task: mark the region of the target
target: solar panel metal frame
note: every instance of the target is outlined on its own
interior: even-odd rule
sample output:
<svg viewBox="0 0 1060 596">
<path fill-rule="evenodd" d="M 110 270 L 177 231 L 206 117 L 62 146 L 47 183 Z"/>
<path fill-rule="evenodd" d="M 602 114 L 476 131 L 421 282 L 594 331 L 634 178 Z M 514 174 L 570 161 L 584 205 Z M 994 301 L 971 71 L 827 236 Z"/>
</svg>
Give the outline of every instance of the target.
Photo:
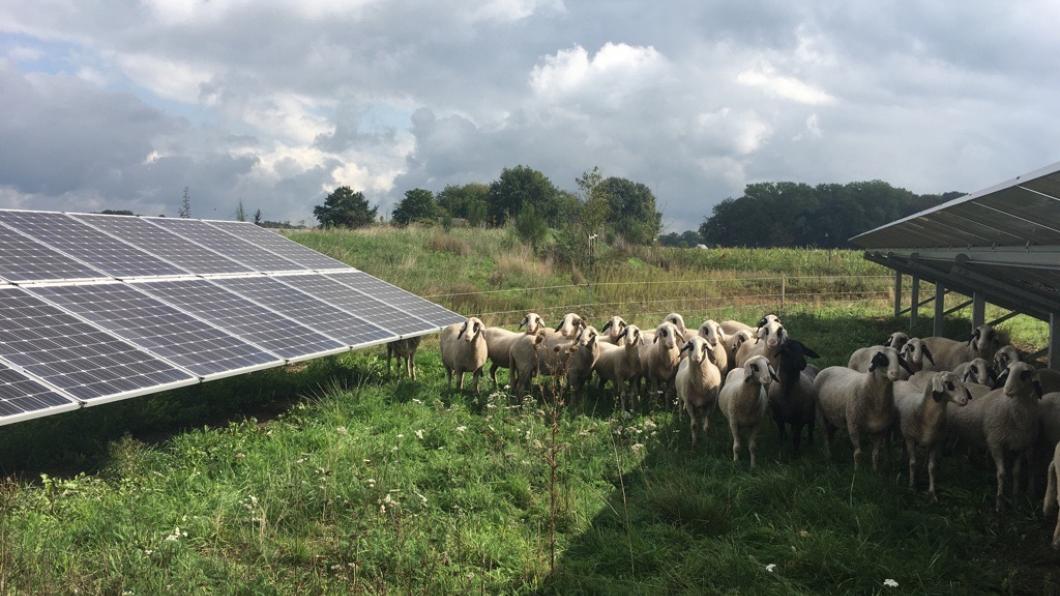
<svg viewBox="0 0 1060 596">
<path fill-rule="evenodd" d="M 248 222 L 217 220 L 204 220 L 208 224 L 245 242 L 252 244 L 288 260 L 298 264 L 304 268 L 315 271 L 322 271 L 352 269 L 344 263 L 317 251 L 295 242 L 278 233 L 270 231 Z M 256 235 L 261 238 L 269 237 L 269 242 L 276 241 L 271 245 L 262 244 L 250 237 L 240 234 L 236 229 L 244 229 L 253 233 L 249 236 Z M 314 258 L 327 266 L 319 266 L 308 263 L 309 256 L 301 257 L 309 252 Z M 290 248 L 299 254 L 286 254 L 280 250 L 286 250 Z M 307 258 L 307 263 L 303 263 L 299 258 Z"/>
<path fill-rule="evenodd" d="M 247 268 L 252 272 L 277 271 L 275 272 L 304 271 L 308 269 L 292 261 L 256 245 L 245 241 L 209 224 L 208 220 L 158 217 L 141 217 L 140 219 L 148 222 L 171 234 L 176 235 L 192 243 L 200 243 L 205 247 L 220 253 L 220 249 L 214 249 L 201 240 L 197 240 L 189 234 L 189 230 L 179 230 L 180 226 L 186 228 L 197 225 L 205 226 L 206 230 L 215 234 L 228 242 L 230 247 L 241 247 L 244 254 L 247 250 L 260 251 L 271 259 L 291 264 L 282 268 L 277 268 L 255 265 L 245 260 L 249 256 L 225 253 L 221 253 L 227 258 Z"/>
<path fill-rule="evenodd" d="M 42 284 L 25 288 L 33 296 L 55 307 L 132 345 L 155 358 L 187 372 L 204 382 L 211 381 L 281 366 L 285 364 L 285 359 L 263 347 L 235 336 L 221 328 L 177 306 L 164 302 L 145 292 L 140 291 L 132 284 L 118 281 L 92 282 L 76 284 Z M 143 344 L 140 339 L 131 337 L 120 330 L 94 320 L 39 292 L 54 287 L 72 287 L 99 286 L 101 285 L 115 285 L 135 292 L 145 299 L 155 301 L 220 333 L 256 349 L 274 358 L 268 362 L 210 373 L 202 374 L 197 373 L 188 365 L 177 362 L 171 357 L 158 353 L 151 347 Z"/>
<path fill-rule="evenodd" d="M 46 386 L 56 387 L 86 407 L 90 407 L 103 404 L 198 384 L 202 381 L 199 378 L 182 368 L 164 359 L 160 359 L 132 344 L 84 320 L 77 316 L 38 298 L 24 289 L 16 286 L 0 286 L 0 296 L 5 292 L 16 292 L 36 300 L 46 307 L 51 308 L 83 325 L 92 328 L 96 332 L 109 337 L 131 348 L 167 365 L 172 369 L 187 375 L 186 379 L 157 384 L 118 392 L 97 397 L 80 397 L 73 391 L 51 381 L 47 377 L 38 374 L 28 368 L 13 361 L 5 354 L 0 354 L 0 359 L 6 363 L 16 365 L 17 370 L 23 371 L 33 378 L 45 381 Z"/>
<path fill-rule="evenodd" d="M 405 308 L 387 300 L 374 296 L 363 289 L 342 280 L 337 276 L 357 274 L 368 278 L 374 283 L 382 284 L 432 306 L 456 317 L 452 322 L 439 324 L 431 330 L 440 330 L 450 325 L 466 321 L 466 317 L 399 287 L 362 271 L 360 270 L 326 273 L 327 277 L 354 289 L 375 299 L 425 321 L 429 323 L 434 323 L 423 315 L 414 313 Z"/>
<path fill-rule="evenodd" d="M 402 339 L 390 331 L 370 322 L 355 314 L 330 303 L 322 300 L 287 284 L 283 284 L 275 275 L 262 275 L 252 276 L 233 276 L 213 278 L 209 280 L 217 285 L 250 301 L 280 313 L 278 309 L 252 296 L 246 294 L 238 289 L 226 287 L 222 284 L 226 282 L 245 280 L 267 280 L 278 283 L 284 288 L 301 295 L 307 300 L 319 303 L 328 308 L 333 309 L 360 321 L 369 326 L 381 329 L 392 334 L 388 337 L 360 343 L 350 343 L 315 325 L 289 314 L 285 316 L 316 332 L 342 343 L 351 349 L 360 349 L 388 343 Z"/>
<path fill-rule="evenodd" d="M 103 273 L 108 278 L 120 279 L 143 278 L 159 278 L 189 275 L 189 272 L 179 267 L 137 247 L 78 220 L 62 212 L 10 209 L 0 210 L 0 223 L 11 229 L 13 229 L 47 247 Z M 155 261 L 160 264 L 173 269 L 157 273 L 151 273 L 142 268 L 139 272 L 128 270 L 121 272 L 109 269 L 107 263 L 94 262 L 83 254 L 76 255 L 66 248 L 57 245 L 52 241 L 34 233 L 34 230 L 25 229 L 3 219 L 4 214 L 20 214 L 42 216 L 53 218 L 63 225 L 83 228 L 88 233 L 98 235 L 124 251 L 126 259 L 134 257 L 141 263 Z"/>
<path fill-rule="evenodd" d="M 3 426 L 76 410 L 83 407 L 83 403 L 41 379 L 30 374 L 18 366 L 0 357 L 0 376 L 7 374 L 19 375 L 25 379 L 16 382 L 29 382 L 37 385 L 46 391 L 64 399 L 68 403 L 30 410 L 24 410 L 19 413 L 4 415 L 0 415 L 0 426 Z M 0 392 L 5 387 L 12 385 L 12 383 L 2 383 L 0 387 Z M 0 401 L 8 401 L 1 398 Z"/>
<path fill-rule="evenodd" d="M 194 316 L 205 319 L 205 317 L 196 313 L 183 304 L 177 302 L 168 295 L 161 292 L 158 288 L 161 284 L 185 282 L 200 283 L 206 284 L 220 292 L 228 294 L 234 299 L 243 301 L 314 333 L 337 344 L 336 348 L 289 357 L 285 357 L 274 350 L 219 322 L 213 322 L 214 325 L 223 329 L 228 333 L 253 345 L 257 345 L 280 356 L 288 364 L 296 363 L 343 353 L 352 350 L 350 345 L 325 333 L 296 320 L 249 297 L 238 294 L 216 283 L 211 283 L 210 279 L 197 278 L 181 280 L 135 280 L 127 283 L 137 286 L 144 292 L 163 302 L 185 311 Z"/>
<path fill-rule="evenodd" d="M 159 226 L 153 224 L 138 216 L 80 213 L 67 213 L 68 216 L 105 234 L 109 235 L 183 271 L 188 275 L 241 274 L 254 272 L 255 271 L 215 250 L 192 241 Z M 132 221 L 155 232 L 162 230 L 157 236 L 188 245 L 193 252 L 205 253 L 217 262 L 230 264 L 224 270 L 199 266 L 196 257 L 189 257 L 193 262 L 186 260 L 183 263 L 176 259 L 185 259 L 184 255 L 160 255 L 158 243 L 144 246 L 139 241 L 124 237 L 116 231 L 105 229 L 102 223 L 96 223 L 102 219 L 117 221 Z"/>
</svg>

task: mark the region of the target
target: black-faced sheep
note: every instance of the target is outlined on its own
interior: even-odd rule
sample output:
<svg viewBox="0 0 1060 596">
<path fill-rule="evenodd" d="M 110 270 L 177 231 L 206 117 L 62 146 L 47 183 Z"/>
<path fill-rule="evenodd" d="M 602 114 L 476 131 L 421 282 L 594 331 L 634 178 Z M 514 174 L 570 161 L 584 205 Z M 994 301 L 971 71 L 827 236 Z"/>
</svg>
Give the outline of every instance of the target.
<svg viewBox="0 0 1060 596">
<path fill-rule="evenodd" d="M 781 345 L 777 353 L 775 369 L 779 380 L 770 386 L 769 391 L 770 408 L 782 442 L 786 439 L 787 425 L 791 427 L 794 455 L 798 456 L 800 451 L 803 427 L 808 429 L 808 439 L 812 444 L 815 421 L 816 394 L 814 388 L 814 378 L 818 372 L 816 368 L 808 365 L 806 358 L 819 358 L 817 353 L 797 340 L 789 339 Z"/>
</svg>

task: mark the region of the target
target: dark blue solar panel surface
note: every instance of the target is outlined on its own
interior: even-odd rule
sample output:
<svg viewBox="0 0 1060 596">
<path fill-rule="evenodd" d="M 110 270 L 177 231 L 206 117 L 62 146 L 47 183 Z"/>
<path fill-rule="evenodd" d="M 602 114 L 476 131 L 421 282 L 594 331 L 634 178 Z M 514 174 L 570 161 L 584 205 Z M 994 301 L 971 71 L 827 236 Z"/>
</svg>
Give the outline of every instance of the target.
<svg viewBox="0 0 1060 596">
<path fill-rule="evenodd" d="M 393 306 L 427 321 L 437 327 L 442 327 L 457 323 L 463 323 L 465 317 L 363 272 L 355 271 L 354 272 L 329 274 L 328 277 L 361 291 L 378 300 Z"/>
<path fill-rule="evenodd" d="M 144 220 L 224 255 L 257 271 L 289 271 L 307 269 L 300 265 L 233 236 L 200 220 L 173 218 L 144 218 Z"/>
<path fill-rule="evenodd" d="M 437 328 L 438 326 L 406 313 L 366 295 L 344 284 L 317 274 L 310 275 L 292 275 L 275 278 L 319 299 L 356 314 L 372 323 L 399 335 L 406 335 L 426 332 Z"/>
<path fill-rule="evenodd" d="M 0 226 L 0 277 L 7 280 L 17 282 L 70 280 L 107 278 L 108 276 L 47 247 L 6 227 Z"/>
<path fill-rule="evenodd" d="M 227 221 L 222 222 L 210 221 L 209 224 L 244 240 L 268 250 L 294 262 L 305 268 L 314 269 L 329 269 L 348 268 L 348 265 L 295 242 L 277 233 L 247 222 Z"/>
<path fill-rule="evenodd" d="M 30 292 L 51 301 L 150 352 L 183 367 L 202 378 L 247 368 L 282 364 L 282 360 L 135 289 L 127 284 L 116 282 L 96 284 L 31 288 Z"/>
<path fill-rule="evenodd" d="M 0 424 L 78 408 L 79 404 L 0 362 Z"/>
</svg>

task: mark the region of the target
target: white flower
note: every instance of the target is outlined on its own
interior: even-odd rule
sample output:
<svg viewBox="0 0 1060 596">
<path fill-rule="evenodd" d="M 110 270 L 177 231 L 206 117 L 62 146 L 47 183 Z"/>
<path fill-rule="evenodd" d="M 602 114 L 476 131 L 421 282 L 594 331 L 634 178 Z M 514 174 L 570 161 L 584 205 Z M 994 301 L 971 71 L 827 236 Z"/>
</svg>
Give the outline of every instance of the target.
<svg viewBox="0 0 1060 596">
<path fill-rule="evenodd" d="M 403 434 L 399 434 L 395 436 L 397 437 L 395 438 L 399 439 L 403 439 L 404 437 L 404 435 Z"/>
<path fill-rule="evenodd" d="M 644 448 L 644 445 L 640 443 L 636 443 L 632 445 L 632 450 L 638 452 Z"/>
<path fill-rule="evenodd" d="M 462 425 L 455 428 L 456 431 L 461 433 L 466 432 L 467 428 L 467 427 Z"/>
<path fill-rule="evenodd" d="M 897 581 L 893 579 L 888 578 L 883 581 L 883 586 L 891 588 L 895 588 L 899 587 L 899 585 Z"/>
<path fill-rule="evenodd" d="M 336 428 L 336 431 L 341 435 L 348 435 L 349 433 L 348 429 L 345 427 L 341 426 Z"/>
<path fill-rule="evenodd" d="M 414 398 L 413 397 L 411 401 L 417 404 L 423 404 L 423 401 L 419 399 Z"/>
<path fill-rule="evenodd" d="M 422 440 L 424 437 L 424 431 L 421 429 L 417 430 L 414 433 L 418 439 Z"/>
<path fill-rule="evenodd" d="M 181 531 L 180 527 L 175 527 L 173 532 L 169 534 L 165 537 L 165 541 L 177 541 L 188 536 L 186 531 Z"/>
<path fill-rule="evenodd" d="M 772 573 L 774 572 L 777 566 L 776 564 L 770 563 L 771 564 L 767 564 L 765 568 L 767 572 Z"/>
</svg>

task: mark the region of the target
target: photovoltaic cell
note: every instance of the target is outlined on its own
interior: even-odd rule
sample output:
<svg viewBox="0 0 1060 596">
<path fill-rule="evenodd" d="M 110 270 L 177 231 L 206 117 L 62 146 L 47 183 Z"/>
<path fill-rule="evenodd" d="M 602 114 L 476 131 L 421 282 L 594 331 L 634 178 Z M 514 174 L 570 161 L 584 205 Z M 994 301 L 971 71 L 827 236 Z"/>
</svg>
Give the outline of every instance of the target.
<svg viewBox="0 0 1060 596">
<path fill-rule="evenodd" d="M 208 377 L 245 369 L 283 364 L 281 359 L 205 323 L 142 292 L 127 284 L 116 282 L 84 285 L 33 287 L 29 291 L 87 319 L 97 325 L 153 354 L 163 357 L 201 377 Z"/>
<path fill-rule="evenodd" d="M 351 346 L 376 342 L 387 339 L 396 339 L 395 335 L 360 318 L 314 298 L 274 279 L 265 277 L 254 277 L 250 278 L 231 278 L 214 280 L 214 283 L 260 303 L 316 330 L 320 331 Z"/>
<path fill-rule="evenodd" d="M 348 265 L 295 242 L 277 233 L 247 222 L 228 221 L 222 222 L 210 221 L 209 224 L 244 240 L 268 250 L 309 269 L 329 269 L 348 268 Z"/>
<path fill-rule="evenodd" d="M 70 215 L 76 219 L 104 231 L 149 253 L 196 274 L 245 273 L 251 270 L 215 252 L 161 229 L 137 217 L 129 216 L 95 215 Z"/>
<path fill-rule="evenodd" d="M 363 272 L 355 271 L 354 272 L 329 274 L 328 277 L 361 291 L 378 300 L 393 306 L 427 321 L 437 327 L 441 327 L 465 321 L 465 317 L 458 314 Z"/>
<path fill-rule="evenodd" d="M 347 349 L 346 345 L 323 335 L 277 313 L 245 299 L 206 280 L 176 280 L 136 284 L 138 288 L 211 322 L 233 334 L 255 343 L 289 360 Z"/>
<path fill-rule="evenodd" d="M 283 258 L 254 245 L 236 238 L 229 234 L 200 220 L 173 218 L 142 218 L 144 220 L 224 255 L 229 258 L 258 271 L 289 271 L 307 269 L 294 262 Z"/>
<path fill-rule="evenodd" d="M 85 279 L 103 279 L 109 277 L 16 232 L 0 226 L 0 278 L 15 282 L 74 280 Z"/>
<path fill-rule="evenodd" d="M 0 362 L 0 425 L 76 409 L 81 405 L 66 397 Z"/>
<path fill-rule="evenodd" d="M 110 334 L 100 330 L 15 287 L 0 288 L 0 356 L 46 382 L 87 403 L 107 401 L 111 399 L 196 383 L 194 377 Z"/>
<path fill-rule="evenodd" d="M 406 335 L 427 332 L 439 327 L 372 298 L 346 285 L 321 275 L 313 274 L 284 276 L 275 278 L 319 299 L 354 313 L 372 323 L 399 335 Z"/>
<path fill-rule="evenodd" d="M 182 275 L 187 273 L 152 256 L 130 245 L 124 243 L 61 213 L 50 212 L 0 211 L 0 221 L 67 254 L 74 256 L 95 268 L 119 278 L 142 276 Z"/>
</svg>

